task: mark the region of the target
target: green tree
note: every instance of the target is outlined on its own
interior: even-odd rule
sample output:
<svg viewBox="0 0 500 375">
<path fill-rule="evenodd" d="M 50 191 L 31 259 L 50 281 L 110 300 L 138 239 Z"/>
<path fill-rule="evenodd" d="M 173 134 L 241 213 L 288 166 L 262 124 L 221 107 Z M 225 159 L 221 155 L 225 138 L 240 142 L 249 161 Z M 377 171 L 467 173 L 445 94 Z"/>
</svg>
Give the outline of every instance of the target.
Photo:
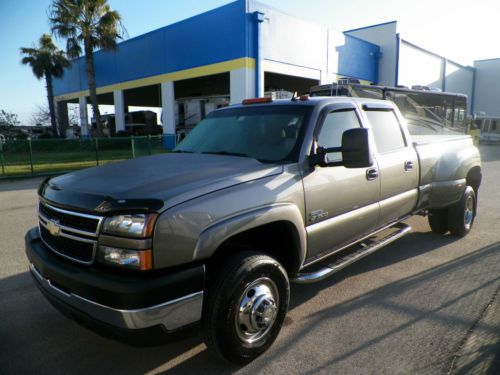
<svg viewBox="0 0 500 375">
<path fill-rule="evenodd" d="M 52 81 L 54 77 L 62 77 L 65 67 L 69 66 L 69 62 L 64 53 L 53 42 L 51 36 L 47 34 L 43 34 L 40 38 L 37 46 L 30 48 L 20 47 L 21 52 L 24 56 L 21 61 L 22 64 L 29 65 L 32 69 L 34 75 L 39 79 L 45 78 L 46 84 L 48 104 L 49 106 L 51 124 L 54 134 L 57 134 L 57 127 L 53 93 Z"/>
<path fill-rule="evenodd" d="M 92 108 L 97 127 L 98 135 L 102 135 L 102 127 L 97 97 L 94 62 L 94 53 L 95 49 L 116 50 L 117 40 L 122 38 L 125 31 L 121 23 L 121 17 L 119 13 L 111 9 L 106 0 L 54 0 L 49 10 L 49 15 L 53 33 L 66 40 L 66 51 L 69 56 L 75 58 L 81 55 L 82 47 L 85 54 L 86 70 Z"/>
</svg>

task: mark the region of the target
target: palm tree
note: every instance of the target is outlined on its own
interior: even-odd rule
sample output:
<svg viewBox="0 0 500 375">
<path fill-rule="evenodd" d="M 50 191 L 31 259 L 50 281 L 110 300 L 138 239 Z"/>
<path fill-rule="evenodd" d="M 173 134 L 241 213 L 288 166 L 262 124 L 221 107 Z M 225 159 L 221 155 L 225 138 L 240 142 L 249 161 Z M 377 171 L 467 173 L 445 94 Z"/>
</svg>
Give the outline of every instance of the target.
<svg viewBox="0 0 500 375">
<path fill-rule="evenodd" d="M 86 62 L 86 70 L 92 108 L 96 122 L 98 135 L 102 135 L 102 128 L 97 98 L 94 63 L 94 53 L 95 49 L 116 50 L 117 40 L 121 38 L 125 31 L 121 23 L 121 17 L 119 13 L 111 9 L 106 0 L 53 0 L 49 13 L 52 31 L 56 35 L 66 40 L 66 49 L 69 57 L 75 58 L 81 55 L 83 46 Z"/>
<path fill-rule="evenodd" d="M 25 55 L 20 62 L 25 65 L 29 65 L 32 69 L 34 75 L 39 79 L 45 77 L 51 124 L 55 136 L 57 133 L 57 127 L 53 93 L 52 81 L 53 77 L 61 78 L 64 72 L 64 68 L 70 65 L 63 51 L 62 51 L 54 44 L 50 35 L 48 34 L 43 34 L 40 38 L 37 46 L 30 48 L 20 47 L 21 53 Z"/>
</svg>

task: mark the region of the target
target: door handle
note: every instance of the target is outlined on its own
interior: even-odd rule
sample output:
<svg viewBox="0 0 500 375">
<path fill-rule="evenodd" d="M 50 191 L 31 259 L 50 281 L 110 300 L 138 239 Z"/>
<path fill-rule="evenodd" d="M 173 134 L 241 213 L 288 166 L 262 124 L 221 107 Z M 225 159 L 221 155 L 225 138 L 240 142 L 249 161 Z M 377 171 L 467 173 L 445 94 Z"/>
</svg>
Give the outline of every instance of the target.
<svg viewBox="0 0 500 375">
<path fill-rule="evenodd" d="M 404 170 L 407 171 L 412 170 L 414 166 L 413 162 L 411 161 L 406 161 L 404 164 Z"/>
<path fill-rule="evenodd" d="M 366 179 L 369 180 L 373 180 L 377 178 L 378 178 L 379 174 L 377 169 L 375 168 L 371 168 L 366 170 Z"/>
</svg>

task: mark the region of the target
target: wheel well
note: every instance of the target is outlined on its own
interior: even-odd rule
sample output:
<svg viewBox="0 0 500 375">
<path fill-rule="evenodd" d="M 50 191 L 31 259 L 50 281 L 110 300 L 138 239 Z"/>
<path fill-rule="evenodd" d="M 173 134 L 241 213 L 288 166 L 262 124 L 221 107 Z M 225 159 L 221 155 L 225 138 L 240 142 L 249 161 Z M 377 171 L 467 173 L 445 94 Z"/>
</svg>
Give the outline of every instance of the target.
<svg viewBox="0 0 500 375">
<path fill-rule="evenodd" d="M 237 251 L 246 250 L 256 250 L 270 255 L 281 263 L 289 275 L 294 274 L 300 269 L 300 240 L 297 231 L 292 223 L 285 221 L 278 221 L 267 224 L 239 233 L 227 239 L 218 247 L 208 263 L 208 268 L 214 268 L 223 263 L 233 254 Z"/>
<path fill-rule="evenodd" d="M 466 177 L 466 184 L 467 186 L 471 186 L 474 190 L 477 195 L 477 193 L 481 183 L 482 178 L 481 169 L 479 166 L 477 166 L 470 169 Z"/>
</svg>

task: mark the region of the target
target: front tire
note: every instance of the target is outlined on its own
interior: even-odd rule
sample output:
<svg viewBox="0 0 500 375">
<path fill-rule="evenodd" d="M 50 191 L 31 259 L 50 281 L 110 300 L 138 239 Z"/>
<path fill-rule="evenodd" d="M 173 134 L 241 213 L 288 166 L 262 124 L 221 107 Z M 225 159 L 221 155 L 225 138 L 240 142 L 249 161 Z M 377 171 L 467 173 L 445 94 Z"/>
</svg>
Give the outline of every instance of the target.
<svg viewBox="0 0 500 375">
<path fill-rule="evenodd" d="M 473 225 L 477 209 L 476 195 L 473 188 L 469 186 L 467 186 L 460 201 L 451 206 L 448 211 L 448 224 L 451 234 L 456 236 L 463 237 L 469 233 Z"/>
<path fill-rule="evenodd" d="M 233 257 L 221 267 L 215 270 L 217 274 L 209 290 L 203 318 L 203 329 L 207 346 L 221 357 L 236 364 L 245 364 L 253 360 L 267 350 L 275 340 L 281 329 L 288 307 L 290 289 L 287 274 L 279 262 L 264 253 L 254 252 L 242 252 Z"/>
</svg>

